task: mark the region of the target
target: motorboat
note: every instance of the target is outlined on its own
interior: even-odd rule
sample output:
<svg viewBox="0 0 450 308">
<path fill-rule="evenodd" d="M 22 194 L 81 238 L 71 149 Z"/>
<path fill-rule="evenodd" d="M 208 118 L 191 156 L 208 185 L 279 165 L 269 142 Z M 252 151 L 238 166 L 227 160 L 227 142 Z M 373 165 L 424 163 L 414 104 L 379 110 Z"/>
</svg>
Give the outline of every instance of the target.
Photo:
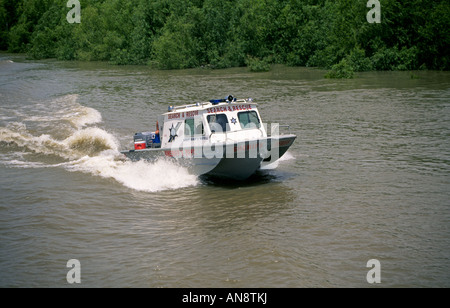
<svg viewBox="0 0 450 308">
<path fill-rule="evenodd" d="M 168 111 L 157 118 L 156 131 L 136 133 L 134 137 L 134 149 L 120 152 L 132 161 L 147 160 L 156 160 L 163 156 L 176 161 L 187 168 L 194 174 L 237 180 L 245 180 L 255 173 L 259 169 L 276 162 L 284 155 L 295 141 L 296 136 L 289 133 L 280 135 L 280 129 L 290 129 L 289 126 L 272 123 L 268 134 L 268 125 L 262 122 L 256 103 L 251 99 L 237 99 L 230 95 L 223 99 L 218 99 L 179 106 L 169 106 Z"/>
</svg>

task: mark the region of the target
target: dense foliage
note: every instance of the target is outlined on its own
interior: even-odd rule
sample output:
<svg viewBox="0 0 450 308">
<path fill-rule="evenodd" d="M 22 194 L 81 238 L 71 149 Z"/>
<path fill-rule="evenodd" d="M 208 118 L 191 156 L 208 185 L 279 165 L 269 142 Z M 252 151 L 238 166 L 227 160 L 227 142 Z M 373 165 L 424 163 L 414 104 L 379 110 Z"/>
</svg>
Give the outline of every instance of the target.
<svg viewBox="0 0 450 308">
<path fill-rule="evenodd" d="M 351 76 L 354 71 L 431 69 L 448 70 L 450 66 L 450 2 L 446 0 L 381 0 L 381 23 L 368 23 L 366 16 L 370 9 L 366 5 L 368 0 L 81 0 L 81 24 L 71 24 L 65 19 L 68 12 L 67 0 L 0 0 L 0 49 L 12 52 L 25 52 L 35 58 L 55 58 L 67 60 L 94 60 L 109 61 L 116 64 L 148 64 L 161 69 L 174 69 L 204 66 L 222 68 L 247 65 L 254 71 L 267 71 L 274 62 L 295 66 L 307 66 L 329 68 L 338 75 Z"/>
</svg>

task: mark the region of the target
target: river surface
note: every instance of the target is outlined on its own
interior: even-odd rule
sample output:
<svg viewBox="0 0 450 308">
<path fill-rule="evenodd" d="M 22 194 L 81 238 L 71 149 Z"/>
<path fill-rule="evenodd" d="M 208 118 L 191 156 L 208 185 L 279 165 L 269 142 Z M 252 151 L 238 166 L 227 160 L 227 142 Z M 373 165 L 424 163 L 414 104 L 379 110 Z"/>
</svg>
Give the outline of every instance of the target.
<svg viewBox="0 0 450 308">
<path fill-rule="evenodd" d="M 450 72 L 362 72 L 350 80 L 325 79 L 322 70 L 276 66 L 268 73 L 250 73 L 247 68 L 220 70 L 199 69 L 176 71 L 157 71 L 141 66 L 113 66 L 103 63 L 31 61 L 20 55 L 0 54 L 0 287 L 71 287 L 67 280 L 69 259 L 78 259 L 82 287 L 251 287 L 450 287 Z M 219 182 L 197 177 L 173 162 L 164 160 L 134 163 L 118 159 L 119 151 L 132 148 L 134 132 L 153 130 L 158 116 L 170 106 L 224 97 L 230 94 L 240 98 L 252 97 L 257 102 L 264 122 L 288 124 L 298 138 L 276 168 L 259 172 L 246 182 Z M 368 271 L 382 279 L 380 284 L 368 284 Z M 378 260 L 382 268 L 367 266 L 370 259 Z"/>
</svg>

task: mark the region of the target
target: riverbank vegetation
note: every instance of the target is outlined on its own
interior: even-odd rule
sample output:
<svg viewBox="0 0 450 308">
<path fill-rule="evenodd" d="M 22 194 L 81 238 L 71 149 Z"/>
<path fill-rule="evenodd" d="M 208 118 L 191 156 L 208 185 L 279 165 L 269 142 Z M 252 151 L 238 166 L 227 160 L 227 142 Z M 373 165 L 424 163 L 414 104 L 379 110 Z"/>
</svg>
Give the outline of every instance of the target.
<svg viewBox="0 0 450 308">
<path fill-rule="evenodd" d="M 179 69 L 197 67 L 225 68 L 239 66 L 247 66 L 254 71 L 265 71 L 270 69 L 270 65 L 278 63 L 293 66 L 304 66 L 331 69 L 328 77 L 352 77 L 354 72 L 377 70 L 414 70 L 421 69 L 448 70 L 450 66 L 450 5 L 448 0 L 381 0 L 381 23 L 370 23 L 365 19 L 369 9 L 366 0 L 81 0 L 81 23 L 69 23 L 66 17 L 71 8 L 67 8 L 67 0 L 0 0 L 0 49 L 12 52 L 25 52 L 35 59 L 54 58 L 63 60 L 108 61 L 114 64 L 145 64 L 161 69 Z"/>
</svg>

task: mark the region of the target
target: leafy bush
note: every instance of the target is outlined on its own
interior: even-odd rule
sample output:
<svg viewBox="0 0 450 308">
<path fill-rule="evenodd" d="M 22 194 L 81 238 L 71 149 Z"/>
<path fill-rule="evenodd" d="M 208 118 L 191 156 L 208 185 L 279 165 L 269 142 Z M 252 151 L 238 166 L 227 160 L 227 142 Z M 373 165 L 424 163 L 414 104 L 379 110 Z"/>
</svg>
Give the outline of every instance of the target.
<svg viewBox="0 0 450 308">
<path fill-rule="evenodd" d="M 351 52 L 346 58 L 349 64 L 355 72 L 360 72 L 369 71 L 373 70 L 373 65 L 371 60 L 365 56 L 365 51 L 360 48 L 356 48 L 351 51 Z"/>
<path fill-rule="evenodd" d="M 332 66 L 331 71 L 328 72 L 325 76 L 325 78 L 344 78 L 349 79 L 353 78 L 354 74 L 354 72 L 353 68 L 348 62 L 345 58 L 339 62 L 339 63 Z"/>
<path fill-rule="evenodd" d="M 400 51 L 397 46 L 390 48 L 384 48 L 375 53 L 372 57 L 372 62 L 376 70 L 411 70 L 419 68 L 418 61 L 418 48 L 414 46 L 415 47 L 408 48 L 404 47 Z"/>
<path fill-rule="evenodd" d="M 261 59 L 249 56 L 246 61 L 247 66 L 250 68 L 250 71 L 255 72 L 266 72 L 270 70 L 270 64 L 266 58 L 265 59 Z"/>
<path fill-rule="evenodd" d="M 155 40 L 153 44 L 154 59 L 160 69 L 180 69 L 191 68 L 199 65 L 197 58 L 198 41 L 192 34 L 193 26 L 192 24 L 180 22 L 180 20 L 173 19 L 171 24 L 160 37 Z"/>
</svg>

